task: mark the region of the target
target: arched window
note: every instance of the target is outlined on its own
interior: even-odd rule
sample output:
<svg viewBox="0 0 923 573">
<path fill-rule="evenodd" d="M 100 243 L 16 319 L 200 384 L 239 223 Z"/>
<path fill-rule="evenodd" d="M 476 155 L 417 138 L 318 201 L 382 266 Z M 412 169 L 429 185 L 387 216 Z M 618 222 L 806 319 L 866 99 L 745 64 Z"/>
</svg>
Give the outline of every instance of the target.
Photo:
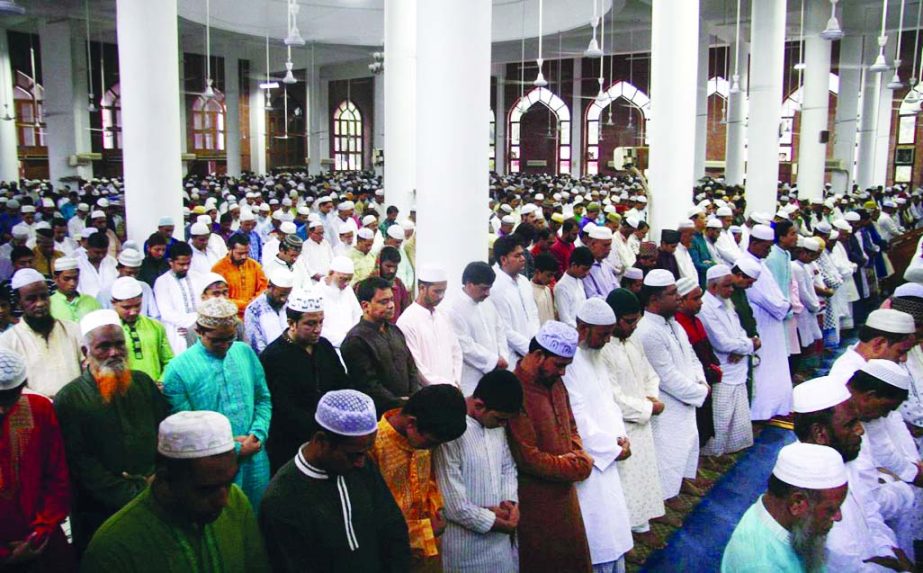
<svg viewBox="0 0 923 573">
<path fill-rule="evenodd" d="M 496 144 L 495 146 L 496 138 L 496 119 L 494 110 L 490 108 L 489 119 L 489 170 L 493 172 L 496 167 Z"/>
<path fill-rule="evenodd" d="M 335 171 L 357 171 L 362 169 L 363 151 L 362 139 L 363 129 L 361 111 L 349 100 L 344 100 L 334 112 L 334 149 Z"/>
<path fill-rule="evenodd" d="M 799 87 L 785 99 L 782 106 L 779 156 L 780 162 L 790 162 L 794 161 L 794 142 L 795 120 L 796 113 L 800 113 L 803 94 L 803 88 Z M 830 73 L 828 88 L 830 93 L 838 94 L 839 83 L 839 79 L 836 74 Z"/>
<path fill-rule="evenodd" d="M 557 120 L 557 131 L 554 136 L 557 141 L 557 157 L 555 174 L 569 173 L 571 161 L 571 117 L 570 112 L 563 100 L 546 88 L 536 88 L 515 102 L 510 113 L 508 130 L 510 143 L 509 154 L 509 172 L 514 173 L 521 172 L 521 166 L 520 123 L 523 115 L 536 104 L 541 104 L 548 108 Z"/>
<path fill-rule="evenodd" d="M 651 111 L 650 98 L 643 92 L 628 82 L 619 81 L 613 84 L 603 93 L 603 97 L 595 99 L 586 111 L 586 173 L 595 176 L 599 171 L 601 131 L 601 120 L 603 110 L 610 107 L 620 98 L 641 112 L 644 120 L 643 125 L 638 126 L 641 132 L 639 140 L 648 143 L 648 132 L 646 124 L 651 118 Z"/>
<path fill-rule="evenodd" d="M 103 132 L 103 145 L 104 149 L 122 149 L 122 127 L 120 101 L 120 84 L 117 84 L 105 92 L 101 100 L 101 113 Z"/>
<path fill-rule="evenodd" d="M 225 117 L 226 111 L 224 94 L 216 90 L 213 98 L 206 98 L 200 94 L 192 105 L 193 125 L 193 149 L 197 151 L 206 151 L 217 152 L 225 150 Z"/>
<path fill-rule="evenodd" d="M 32 78 L 17 70 L 14 91 L 14 101 L 18 143 L 22 147 L 36 147 L 45 146 L 45 128 L 43 103 L 44 95 L 44 90 L 42 86 L 34 82 Z"/>
<path fill-rule="evenodd" d="M 917 132 L 917 119 L 920 108 L 919 102 L 923 97 L 923 89 L 917 84 L 912 91 L 908 91 L 906 96 L 902 99 L 899 112 L 894 162 L 894 183 L 912 183 L 916 156 Z M 912 92 L 916 96 L 916 101 L 908 99 Z"/>
</svg>

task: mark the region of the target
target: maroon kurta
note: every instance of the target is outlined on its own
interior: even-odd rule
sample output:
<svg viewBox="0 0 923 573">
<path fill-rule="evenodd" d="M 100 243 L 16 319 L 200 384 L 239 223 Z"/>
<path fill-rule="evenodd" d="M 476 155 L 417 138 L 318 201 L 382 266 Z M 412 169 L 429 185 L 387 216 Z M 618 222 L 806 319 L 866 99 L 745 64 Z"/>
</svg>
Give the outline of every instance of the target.
<svg viewBox="0 0 923 573">
<path fill-rule="evenodd" d="M 534 373 L 525 371 L 520 364 L 515 372 L 522 384 L 524 395 L 524 411 L 507 425 L 510 447 L 518 468 L 518 490 L 520 506 L 519 541 L 520 570 L 524 573 L 558 571 L 572 573 L 592 571 L 592 563 L 578 499 L 574 483 L 586 479 L 592 471 L 592 461 L 584 451 L 571 410 L 566 389 L 560 379 L 548 387 L 536 381 Z"/>
</svg>

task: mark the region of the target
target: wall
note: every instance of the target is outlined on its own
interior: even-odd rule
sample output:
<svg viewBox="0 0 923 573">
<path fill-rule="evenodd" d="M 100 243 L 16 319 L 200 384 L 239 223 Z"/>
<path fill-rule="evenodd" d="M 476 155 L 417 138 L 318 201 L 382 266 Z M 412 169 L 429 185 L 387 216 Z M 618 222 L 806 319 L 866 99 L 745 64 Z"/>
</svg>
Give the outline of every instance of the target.
<svg viewBox="0 0 923 573">
<path fill-rule="evenodd" d="M 341 80 L 329 80 L 329 92 L 327 115 L 327 122 L 330 135 L 329 142 L 328 157 L 334 158 L 333 117 L 336 110 L 344 100 L 350 99 L 360 112 L 362 120 L 362 141 L 363 169 L 371 169 L 371 149 L 374 124 L 374 87 L 373 76 Z"/>
</svg>

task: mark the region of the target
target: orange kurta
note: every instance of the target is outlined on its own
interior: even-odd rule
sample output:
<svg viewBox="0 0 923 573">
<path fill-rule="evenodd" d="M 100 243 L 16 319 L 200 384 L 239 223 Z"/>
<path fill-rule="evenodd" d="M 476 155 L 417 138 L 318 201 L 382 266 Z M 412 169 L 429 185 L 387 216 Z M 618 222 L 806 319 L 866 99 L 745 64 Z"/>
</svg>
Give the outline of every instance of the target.
<svg viewBox="0 0 923 573">
<path fill-rule="evenodd" d="M 432 467 L 430 450 L 413 449 L 405 437 L 396 431 L 387 418 L 399 412 L 397 408 L 386 412 L 379 422 L 375 445 L 370 453 L 394 498 L 400 508 L 408 527 L 411 549 L 415 558 L 426 558 L 438 555 L 438 547 L 432 525 L 431 520 L 444 505 L 436 484 Z"/>
<path fill-rule="evenodd" d="M 229 299 L 237 305 L 239 318 L 242 318 L 248 304 L 263 292 L 268 287 L 268 281 L 260 264 L 253 260 L 248 258 L 239 267 L 230 261 L 230 254 L 220 260 L 213 266 L 212 271 L 224 277 L 228 283 L 229 291 Z"/>
</svg>

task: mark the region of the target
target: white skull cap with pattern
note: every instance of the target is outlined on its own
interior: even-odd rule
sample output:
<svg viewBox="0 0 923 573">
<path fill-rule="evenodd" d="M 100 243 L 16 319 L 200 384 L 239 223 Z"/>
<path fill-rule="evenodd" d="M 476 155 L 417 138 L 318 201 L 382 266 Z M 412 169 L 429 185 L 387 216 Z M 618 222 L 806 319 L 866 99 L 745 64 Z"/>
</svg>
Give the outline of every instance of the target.
<svg viewBox="0 0 923 573">
<path fill-rule="evenodd" d="M 118 301 L 123 301 L 139 297 L 143 295 L 143 288 L 140 282 L 134 278 L 129 276 L 124 276 L 117 279 L 113 282 L 111 290 L 111 299 Z"/>
<path fill-rule="evenodd" d="M 676 283 L 677 288 L 677 292 L 681 297 L 691 293 L 697 288 L 699 288 L 699 284 L 697 280 L 690 277 L 681 277 Z"/>
<path fill-rule="evenodd" d="M 614 311 L 602 298 L 594 297 L 585 300 L 579 307 L 576 315 L 577 319 L 586 324 L 596 326 L 610 326 L 615 324 L 617 320 Z"/>
<path fill-rule="evenodd" d="M 229 452 L 236 448 L 230 422 L 224 415 L 214 411 L 200 410 L 198 411 L 183 411 L 172 415 L 163 420 L 159 426 L 157 452 L 164 456 L 173 459 L 197 459 Z"/>
<path fill-rule="evenodd" d="M 709 281 L 719 279 L 723 277 L 731 274 L 731 269 L 727 265 L 721 264 L 716 264 L 708 269 L 706 273 L 706 280 Z"/>
<path fill-rule="evenodd" d="M 11 350 L 4 348 L 0 348 L 0 391 L 10 390 L 19 387 L 26 379 L 27 375 L 25 362 L 19 354 Z"/>
<path fill-rule="evenodd" d="M 773 475 L 785 483 L 796 487 L 814 490 L 823 490 L 837 488 L 847 484 L 847 475 L 845 465 L 840 454 L 831 447 L 814 444 L 796 442 L 783 447 L 780 451 L 775 465 L 772 471 Z"/>
<path fill-rule="evenodd" d="M 547 351 L 558 356 L 566 358 L 572 358 L 575 354 L 579 339 L 577 331 L 568 325 L 558 321 L 551 320 L 544 323 L 535 337 L 538 344 Z"/>
<path fill-rule="evenodd" d="M 903 390 L 909 390 L 911 379 L 906 369 L 902 366 L 890 360 L 876 359 L 871 359 L 866 364 L 861 367 L 862 371 L 890 385 Z"/>
<path fill-rule="evenodd" d="M 644 277 L 642 269 L 635 267 L 630 267 L 624 272 L 623 278 L 634 280 L 643 280 Z"/>
<path fill-rule="evenodd" d="M 355 390 L 345 389 L 328 392 L 321 397 L 316 410 L 315 419 L 318 425 L 334 434 L 345 436 L 365 436 L 373 433 L 377 430 L 378 422 L 377 414 L 373 400 L 365 394 Z"/>
<path fill-rule="evenodd" d="M 652 287 L 667 287 L 676 284 L 676 280 L 671 272 L 663 269 L 652 269 L 645 277 L 643 283 L 644 285 Z"/>
<path fill-rule="evenodd" d="M 125 267 L 133 268 L 137 268 L 141 266 L 143 262 L 143 255 L 138 251 L 134 249 L 125 249 L 119 254 L 118 263 Z"/>
<path fill-rule="evenodd" d="M 293 311 L 305 313 L 310 312 L 323 312 L 323 296 L 318 292 L 311 290 L 300 290 L 290 295 L 287 302 L 287 308 Z"/>
<path fill-rule="evenodd" d="M 53 266 L 55 272 L 60 272 L 68 270 L 74 270 L 78 268 L 78 263 L 76 258 L 64 256 L 54 260 Z"/>
</svg>

